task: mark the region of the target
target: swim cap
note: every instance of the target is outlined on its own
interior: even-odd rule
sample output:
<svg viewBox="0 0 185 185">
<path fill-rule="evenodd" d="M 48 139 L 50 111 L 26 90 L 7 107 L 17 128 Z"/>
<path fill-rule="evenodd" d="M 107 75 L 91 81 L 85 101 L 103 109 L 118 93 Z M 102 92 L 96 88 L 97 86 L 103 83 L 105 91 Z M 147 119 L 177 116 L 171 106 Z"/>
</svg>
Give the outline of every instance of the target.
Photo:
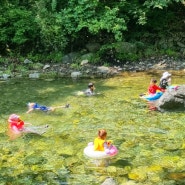
<svg viewBox="0 0 185 185">
<path fill-rule="evenodd" d="M 9 117 L 9 120 L 14 121 L 18 121 L 18 120 L 20 116 L 15 114 L 11 114 Z"/>
</svg>

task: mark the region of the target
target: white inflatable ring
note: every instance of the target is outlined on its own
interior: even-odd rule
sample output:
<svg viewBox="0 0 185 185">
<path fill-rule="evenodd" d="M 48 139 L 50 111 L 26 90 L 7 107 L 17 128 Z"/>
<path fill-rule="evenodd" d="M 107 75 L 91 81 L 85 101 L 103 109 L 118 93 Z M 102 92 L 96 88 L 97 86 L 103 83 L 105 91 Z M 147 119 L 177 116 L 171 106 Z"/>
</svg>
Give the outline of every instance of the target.
<svg viewBox="0 0 185 185">
<path fill-rule="evenodd" d="M 94 145 L 88 145 L 84 150 L 84 155 L 91 158 L 95 159 L 99 159 L 110 158 L 118 154 L 118 151 L 117 149 L 113 144 L 110 150 L 108 149 L 105 151 L 94 151 Z"/>
</svg>

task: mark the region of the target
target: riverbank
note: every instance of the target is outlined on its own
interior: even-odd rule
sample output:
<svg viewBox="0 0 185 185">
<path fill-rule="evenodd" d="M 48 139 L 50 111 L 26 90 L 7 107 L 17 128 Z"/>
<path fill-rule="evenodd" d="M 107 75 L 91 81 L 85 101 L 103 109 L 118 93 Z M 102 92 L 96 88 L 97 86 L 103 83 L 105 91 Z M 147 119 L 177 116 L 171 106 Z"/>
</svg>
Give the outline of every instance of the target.
<svg viewBox="0 0 185 185">
<path fill-rule="evenodd" d="M 143 59 L 135 62 L 130 62 L 120 63 L 118 60 L 113 66 L 107 65 L 97 65 L 92 64 L 87 60 L 82 60 L 80 64 L 62 63 L 45 63 L 47 64 L 39 63 L 34 63 L 26 58 L 22 64 L 18 64 L 14 63 L 1 65 L 0 70 L 0 79 L 5 80 L 9 78 L 36 78 L 34 79 L 41 78 L 71 78 L 75 79 L 80 78 L 108 78 L 114 76 L 119 75 L 120 72 L 126 72 L 124 71 L 133 72 L 142 72 L 150 70 L 185 70 L 185 57 L 178 58 L 170 57 L 165 55 L 161 57 L 151 57 L 147 59 Z"/>
</svg>

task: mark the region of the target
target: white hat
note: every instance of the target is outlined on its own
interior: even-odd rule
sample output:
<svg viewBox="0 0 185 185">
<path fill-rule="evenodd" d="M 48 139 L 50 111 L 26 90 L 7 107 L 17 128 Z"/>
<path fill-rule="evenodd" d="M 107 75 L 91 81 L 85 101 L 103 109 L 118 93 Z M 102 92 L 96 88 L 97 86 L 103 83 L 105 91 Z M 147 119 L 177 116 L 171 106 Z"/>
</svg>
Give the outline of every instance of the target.
<svg viewBox="0 0 185 185">
<path fill-rule="evenodd" d="M 165 79 L 171 76 L 171 74 L 166 71 L 167 72 L 164 72 L 161 78 L 161 79 Z"/>
<path fill-rule="evenodd" d="M 9 117 L 9 122 L 10 120 L 13 121 L 17 121 L 20 116 L 15 114 L 11 114 Z"/>
</svg>

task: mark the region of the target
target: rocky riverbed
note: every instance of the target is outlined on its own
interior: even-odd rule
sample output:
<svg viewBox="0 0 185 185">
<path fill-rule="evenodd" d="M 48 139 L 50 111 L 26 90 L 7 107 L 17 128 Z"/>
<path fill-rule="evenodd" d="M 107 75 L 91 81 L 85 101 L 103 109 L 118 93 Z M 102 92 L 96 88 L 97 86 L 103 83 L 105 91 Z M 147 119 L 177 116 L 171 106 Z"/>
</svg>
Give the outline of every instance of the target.
<svg viewBox="0 0 185 185">
<path fill-rule="evenodd" d="M 29 78 L 56 78 L 69 77 L 74 79 L 81 78 L 106 78 L 111 77 L 117 75 L 121 72 L 129 71 L 132 72 L 141 72 L 149 70 L 185 70 L 185 57 L 177 58 L 166 56 L 160 57 L 152 57 L 147 59 L 141 60 L 134 62 L 130 62 L 128 61 L 123 63 L 123 62 L 116 61 L 113 66 L 107 65 L 96 65 L 92 64 L 87 60 L 82 60 L 80 64 L 70 63 L 45 63 L 47 64 L 39 63 L 34 63 L 28 59 L 25 59 L 23 65 L 15 65 L 11 67 L 8 65 L 1 65 L 0 70 L 0 79 L 5 80 L 9 78 L 16 78 L 20 77 Z"/>
</svg>

